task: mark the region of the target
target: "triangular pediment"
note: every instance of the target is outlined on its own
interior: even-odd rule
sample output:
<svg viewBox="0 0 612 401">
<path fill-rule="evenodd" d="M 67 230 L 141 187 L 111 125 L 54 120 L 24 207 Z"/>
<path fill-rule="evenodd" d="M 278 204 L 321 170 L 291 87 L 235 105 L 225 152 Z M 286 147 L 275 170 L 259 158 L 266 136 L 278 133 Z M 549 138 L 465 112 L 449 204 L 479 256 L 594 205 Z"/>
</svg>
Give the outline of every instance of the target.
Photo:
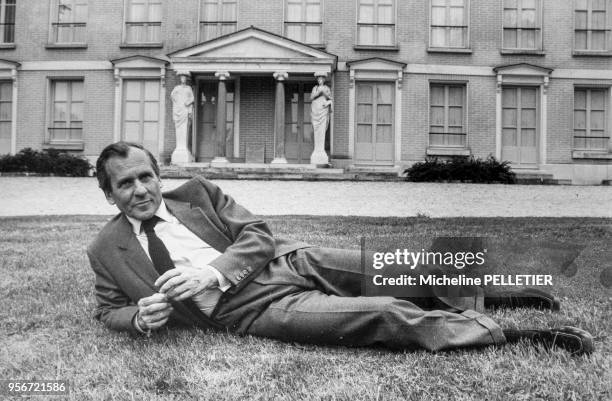
<svg viewBox="0 0 612 401">
<path fill-rule="evenodd" d="M 168 61 L 161 58 L 152 57 L 139 55 L 134 55 L 136 56 L 132 56 L 111 60 L 111 63 L 116 67 L 122 69 L 128 69 L 159 68 L 164 65 L 168 63 Z"/>
<path fill-rule="evenodd" d="M 5 69 L 15 69 L 19 67 L 20 65 L 20 63 L 10 60 L 4 59 L 0 59 L 0 69 L 4 70 Z"/>
<path fill-rule="evenodd" d="M 496 67 L 493 69 L 495 73 L 503 75 L 509 75 L 532 76 L 548 76 L 554 69 L 548 68 L 526 63 L 517 63 L 519 64 L 514 64 Z"/>
<path fill-rule="evenodd" d="M 392 60 L 385 59 L 383 58 L 375 57 L 366 59 L 351 61 L 347 62 L 347 66 L 354 70 L 365 70 L 388 71 L 399 71 L 403 70 L 406 66 L 406 64 Z"/>
<path fill-rule="evenodd" d="M 204 42 L 194 46 L 174 52 L 168 55 L 172 60 L 181 59 L 275 59 L 281 60 L 292 59 L 335 59 L 335 56 L 320 50 L 286 38 L 254 27 L 246 29 Z"/>
</svg>

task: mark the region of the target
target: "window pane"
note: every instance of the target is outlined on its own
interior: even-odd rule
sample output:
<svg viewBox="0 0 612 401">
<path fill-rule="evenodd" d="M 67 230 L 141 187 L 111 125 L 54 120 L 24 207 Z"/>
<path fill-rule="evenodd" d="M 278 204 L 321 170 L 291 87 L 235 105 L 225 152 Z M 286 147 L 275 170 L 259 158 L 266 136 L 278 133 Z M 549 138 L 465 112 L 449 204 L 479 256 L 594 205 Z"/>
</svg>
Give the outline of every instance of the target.
<svg viewBox="0 0 612 401">
<path fill-rule="evenodd" d="M 54 100 L 57 101 L 67 101 L 68 97 L 68 84 L 69 83 L 65 82 L 55 81 L 57 82 L 54 82 L 55 87 L 54 94 Z"/>
<path fill-rule="evenodd" d="M 576 29 L 587 29 L 587 12 L 577 11 L 576 14 L 576 18 L 575 23 Z"/>
<path fill-rule="evenodd" d="M 228 4 L 224 4 L 223 7 L 223 11 L 222 20 L 225 21 L 235 21 L 236 19 L 236 4 L 234 3 L 230 3 Z"/>
<path fill-rule="evenodd" d="M 517 32 L 513 29 L 504 29 L 504 48 L 517 48 Z"/>
<path fill-rule="evenodd" d="M 524 128 L 534 128 L 536 125 L 536 111 L 532 109 L 526 109 L 528 110 L 523 109 L 521 115 L 521 127 Z"/>
<path fill-rule="evenodd" d="M 377 135 L 376 142 L 379 143 L 392 143 L 393 139 L 392 126 L 388 125 L 379 126 L 381 125 L 377 126 Z"/>
<path fill-rule="evenodd" d="M 359 18 L 358 22 L 361 23 L 373 23 L 374 21 L 374 6 L 372 5 L 364 5 L 362 4 L 359 9 Z"/>
<path fill-rule="evenodd" d="M 63 102 L 55 102 L 54 104 L 53 119 L 55 121 L 65 121 L 67 117 L 67 103 Z"/>
<path fill-rule="evenodd" d="M 357 102 L 362 103 L 373 103 L 373 88 L 371 85 L 363 84 L 359 84 L 357 88 Z"/>
<path fill-rule="evenodd" d="M 393 94 L 392 92 L 393 88 L 391 85 L 385 84 L 380 84 L 378 85 L 377 86 L 377 103 L 380 104 L 391 104 L 392 102 Z"/>
<path fill-rule="evenodd" d="M 382 124 L 391 124 L 393 121 L 393 117 L 392 106 L 390 105 L 380 105 L 377 109 L 377 123 Z"/>
<path fill-rule="evenodd" d="M 536 0 L 522 0 L 522 8 L 527 9 L 535 9 L 536 7 Z"/>
<path fill-rule="evenodd" d="M 12 99 L 12 83 L 2 82 L 4 83 L 0 83 L 0 101 L 11 101 Z"/>
<path fill-rule="evenodd" d="M 221 29 L 221 35 L 225 35 L 234 32 L 236 28 L 236 24 L 234 23 L 230 23 L 228 24 L 222 24 Z"/>
<path fill-rule="evenodd" d="M 218 19 L 217 3 L 205 3 L 202 7 L 202 21 L 217 21 Z"/>
<path fill-rule="evenodd" d="M 140 100 L 140 81 L 130 80 L 126 80 L 125 83 L 125 94 L 126 100 Z"/>
<path fill-rule="evenodd" d="M 605 32 L 601 31 L 597 31 L 599 32 L 592 32 L 592 37 L 591 35 L 592 40 L 590 50 L 605 50 Z"/>
<path fill-rule="evenodd" d="M 463 7 L 465 4 L 465 0 L 450 0 L 450 6 L 456 7 L 459 6 Z"/>
<path fill-rule="evenodd" d="M 320 7 L 318 4 L 310 4 L 306 6 L 306 21 L 309 22 L 321 22 L 321 18 Z"/>
<path fill-rule="evenodd" d="M 83 120 L 83 103 L 79 102 L 75 103 L 73 102 L 71 105 L 70 116 L 70 120 L 74 122 Z"/>
<path fill-rule="evenodd" d="M 531 48 L 536 48 L 536 31 L 532 30 L 522 30 L 521 33 L 521 47 L 524 48 L 533 49 Z"/>
<path fill-rule="evenodd" d="M 502 138 L 502 142 L 503 146 L 517 146 L 517 131 L 514 129 L 504 129 L 503 132 Z"/>
<path fill-rule="evenodd" d="M 502 98 L 502 103 L 504 107 L 516 107 L 517 103 L 517 89 L 509 88 L 505 88 L 503 89 Z"/>
<path fill-rule="evenodd" d="M 605 29 L 606 27 L 606 12 L 604 11 L 602 12 L 593 12 L 592 15 L 592 29 Z"/>
<path fill-rule="evenodd" d="M 449 105 L 452 106 L 462 106 L 463 104 L 463 88 L 461 87 L 451 87 L 453 86 L 449 87 Z"/>
<path fill-rule="evenodd" d="M 159 98 L 159 82 L 157 81 L 145 81 L 145 96 L 144 100 L 149 101 L 153 100 L 154 101 L 158 100 Z"/>
<path fill-rule="evenodd" d="M 384 26 L 380 26 L 382 27 L 378 27 L 378 39 L 377 44 L 380 45 L 393 45 L 394 43 L 394 30 L 392 27 Z"/>
<path fill-rule="evenodd" d="M 379 5 L 378 10 L 378 23 L 389 23 L 387 24 L 393 23 L 393 7 L 391 6 L 383 6 Z"/>
<path fill-rule="evenodd" d="M 601 111 L 592 111 L 591 114 L 591 129 L 596 130 L 601 130 L 605 128 L 605 112 Z"/>
<path fill-rule="evenodd" d="M 522 129 L 521 132 L 521 146 L 524 147 L 535 147 L 536 145 L 536 130 L 534 129 Z"/>
<path fill-rule="evenodd" d="M 449 25 L 455 26 L 459 26 L 464 25 L 464 9 L 462 8 L 451 8 L 450 11 L 450 23 Z"/>
<path fill-rule="evenodd" d="M 139 133 L 140 129 L 140 124 L 137 122 L 125 122 L 124 129 L 124 138 L 126 141 L 139 143 L 140 141 L 140 137 Z"/>
<path fill-rule="evenodd" d="M 577 10 L 587 10 L 588 6 L 588 0 L 575 0 Z"/>
<path fill-rule="evenodd" d="M 144 105 L 144 120 L 147 121 L 156 121 L 158 120 L 159 110 L 159 106 L 157 102 L 145 102 Z"/>
<path fill-rule="evenodd" d="M 84 97 L 83 92 L 83 82 L 79 81 L 75 81 L 71 82 L 72 89 L 71 98 L 73 102 L 83 101 Z"/>
<path fill-rule="evenodd" d="M 126 102 L 125 107 L 125 120 L 130 121 L 140 121 L 140 103 L 138 102 Z"/>
<path fill-rule="evenodd" d="M 508 9 L 504 10 L 504 27 L 517 27 L 517 14 L 516 10 L 506 10 Z"/>
<path fill-rule="evenodd" d="M 536 26 L 536 14 L 535 10 L 523 10 L 521 14 L 521 27 L 528 28 L 535 28 Z"/>
<path fill-rule="evenodd" d="M 87 3 L 83 3 L 85 4 L 79 4 L 75 5 L 75 8 L 73 21 L 76 22 L 87 22 L 88 17 L 87 8 Z"/>
<path fill-rule="evenodd" d="M 362 122 L 369 123 L 373 122 L 373 107 L 370 105 L 368 105 L 361 104 L 357 106 L 357 114 L 358 112 L 357 120 L 358 122 Z"/>
<path fill-rule="evenodd" d="M 372 141 L 372 126 L 368 125 L 360 125 L 362 124 L 358 125 L 357 136 L 356 141 L 360 143 L 371 143 Z"/>
<path fill-rule="evenodd" d="M 0 103 L 0 120 L 4 121 L 11 120 L 12 112 L 12 103 L 8 102 L 4 102 Z"/>
<path fill-rule="evenodd" d="M 302 37 L 301 36 L 301 32 L 302 30 L 300 25 L 288 25 L 290 24 L 286 25 L 286 36 L 291 39 L 298 41 L 303 41 Z"/>
<path fill-rule="evenodd" d="M 432 32 L 431 45 L 434 47 L 442 47 L 447 46 L 445 38 L 446 36 L 446 28 L 432 28 Z"/>
<path fill-rule="evenodd" d="M 576 90 L 574 96 L 574 108 L 576 109 L 585 110 L 586 108 L 586 91 L 584 90 Z"/>
<path fill-rule="evenodd" d="M 433 127 L 433 125 L 438 126 L 442 126 L 442 131 L 445 122 L 444 113 L 444 107 L 442 106 L 433 106 L 431 107 L 430 116 L 430 123 Z M 436 131 L 434 130 L 432 129 L 432 131 Z"/>
<path fill-rule="evenodd" d="M 582 50 L 587 49 L 587 34 L 585 31 L 575 32 L 575 48 L 579 50 Z"/>
<path fill-rule="evenodd" d="M 504 127 L 516 127 L 517 125 L 517 114 L 515 109 L 504 109 L 502 115 L 503 113 L 503 119 L 502 123 Z"/>
<path fill-rule="evenodd" d="M 524 108 L 535 108 L 536 106 L 536 100 L 537 100 L 536 96 L 537 94 L 536 89 L 532 89 L 525 88 L 521 89 L 521 107 Z"/>
<path fill-rule="evenodd" d="M 373 45 L 374 43 L 374 28 L 371 26 L 360 26 L 358 30 L 359 44 L 366 45 Z"/>
<path fill-rule="evenodd" d="M 577 129 L 586 129 L 586 112 L 584 111 L 575 111 L 574 114 L 574 128 Z"/>
<path fill-rule="evenodd" d="M 139 22 L 146 21 L 147 15 L 145 5 L 141 3 L 137 3 L 133 1 L 129 7 L 128 16 L 128 21 L 133 22 Z"/>
<path fill-rule="evenodd" d="M 446 22 L 446 8 L 444 7 L 432 7 L 432 25 L 447 25 Z"/>
<path fill-rule="evenodd" d="M 309 25 L 307 26 L 306 27 L 306 38 L 305 42 L 307 43 L 314 44 L 318 44 L 322 42 L 321 37 L 321 26 L 317 25 Z"/>
<path fill-rule="evenodd" d="M 302 9 L 301 4 L 288 4 L 287 9 L 287 21 L 293 21 L 295 22 L 302 21 Z"/>
<path fill-rule="evenodd" d="M 151 4 L 149 7 L 148 21 L 154 22 L 158 22 L 162 20 L 162 11 L 161 4 Z"/>
<path fill-rule="evenodd" d="M 606 10 L 606 0 L 593 0 L 593 10 Z"/>
<path fill-rule="evenodd" d="M 591 109 L 594 110 L 605 110 L 605 91 L 597 90 L 592 90 L 591 93 Z"/>
<path fill-rule="evenodd" d="M 431 100 L 430 101 L 432 105 L 443 106 L 444 106 L 444 87 L 442 86 L 432 86 L 430 90 L 430 96 Z"/>
<path fill-rule="evenodd" d="M 464 28 L 450 28 L 450 47 L 465 47 L 464 34 L 465 31 Z"/>
<path fill-rule="evenodd" d="M 458 107 L 453 107 L 449 108 L 449 113 L 448 124 L 454 126 L 462 126 L 463 124 L 463 115 L 462 108 Z"/>
</svg>

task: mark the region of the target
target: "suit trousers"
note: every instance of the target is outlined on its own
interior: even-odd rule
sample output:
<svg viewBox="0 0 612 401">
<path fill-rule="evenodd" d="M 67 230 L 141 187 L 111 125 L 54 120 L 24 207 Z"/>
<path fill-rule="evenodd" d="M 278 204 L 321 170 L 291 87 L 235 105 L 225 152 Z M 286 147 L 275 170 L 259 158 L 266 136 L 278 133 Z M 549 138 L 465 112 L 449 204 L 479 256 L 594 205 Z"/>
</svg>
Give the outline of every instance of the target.
<svg viewBox="0 0 612 401">
<path fill-rule="evenodd" d="M 363 280 L 367 279 L 361 269 L 361 251 L 313 247 L 300 249 L 271 261 L 259 275 L 241 291 L 226 297 L 213 313 L 213 318 L 228 327 L 234 327 L 234 331 L 291 342 L 351 346 L 370 346 L 379 345 L 396 349 L 409 349 L 422 348 L 433 351 L 463 347 L 505 343 L 505 338 L 500 327 L 488 317 L 472 309 L 456 309 L 437 297 L 397 298 L 386 296 L 361 296 Z M 472 302 L 476 305 L 483 305 L 481 300 Z M 250 285 L 255 291 L 247 291 Z"/>
</svg>

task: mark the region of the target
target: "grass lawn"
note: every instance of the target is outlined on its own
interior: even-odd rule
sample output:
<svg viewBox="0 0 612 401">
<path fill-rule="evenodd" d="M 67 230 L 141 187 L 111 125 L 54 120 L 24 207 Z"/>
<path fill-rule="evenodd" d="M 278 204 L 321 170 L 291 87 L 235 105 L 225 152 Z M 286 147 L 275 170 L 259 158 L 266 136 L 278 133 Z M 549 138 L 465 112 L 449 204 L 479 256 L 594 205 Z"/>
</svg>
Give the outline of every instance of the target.
<svg viewBox="0 0 612 401">
<path fill-rule="evenodd" d="M 69 379 L 72 400 L 252 400 L 295 399 L 362 400 L 612 400 L 612 290 L 600 284 L 600 274 L 606 268 L 612 269 L 612 219 L 536 218 L 475 218 L 453 219 L 283 216 L 267 218 L 275 233 L 321 245 L 357 248 L 361 235 L 394 238 L 400 235 L 497 236 L 511 238 L 528 237 L 538 241 L 558 241 L 582 244 L 586 247 L 576 262 L 578 270 L 574 277 L 555 276 L 555 294 L 562 298 L 562 311 L 558 313 L 532 310 L 501 310 L 490 313 L 503 327 L 515 327 L 573 325 L 588 329 L 596 338 L 596 352 L 589 357 L 571 357 L 564 351 L 549 352 L 523 344 L 439 353 L 390 351 L 380 348 L 361 349 L 280 343 L 272 340 L 184 329 L 163 330 L 147 339 L 109 331 L 91 317 L 94 308 L 93 279 L 85 253 L 86 246 L 107 218 L 91 216 L 0 218 L 0 298 L 6 302 L 0 312 L 0 379 Z"/>
</svg>

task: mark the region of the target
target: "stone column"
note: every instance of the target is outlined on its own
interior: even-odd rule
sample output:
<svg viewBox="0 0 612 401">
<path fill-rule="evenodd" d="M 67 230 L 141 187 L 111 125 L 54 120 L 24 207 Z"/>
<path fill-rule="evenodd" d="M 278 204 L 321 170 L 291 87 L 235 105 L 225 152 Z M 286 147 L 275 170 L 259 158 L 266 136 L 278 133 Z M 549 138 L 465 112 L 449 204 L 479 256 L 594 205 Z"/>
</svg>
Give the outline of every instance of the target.
<svg viewBox="0 0 612 401">
<path fill-rule="evenodd" d="M 274 144 L 275 142 L 274 153 L 274 158 L 271 164 L 286 164 L 287 162 L 285 155 L 285 93 L 284 82 L 288 77 L 288 72 L 276 72 L 272 75 L 276 81 L 275 104 Z"/>
<path fill-rule="evenodd" d="M 217 107 L 216 124 L 215 141 L 216 143 L 215 156 L 211 163 L 229 163 L 226 157 L 226 95 L 227 93 L 225 81 L 229 78 L 229 72 L 225 71 L 220 71 L 215 73 L 215 77 L 219 78 L 218 85 Z"/>
</svg>

